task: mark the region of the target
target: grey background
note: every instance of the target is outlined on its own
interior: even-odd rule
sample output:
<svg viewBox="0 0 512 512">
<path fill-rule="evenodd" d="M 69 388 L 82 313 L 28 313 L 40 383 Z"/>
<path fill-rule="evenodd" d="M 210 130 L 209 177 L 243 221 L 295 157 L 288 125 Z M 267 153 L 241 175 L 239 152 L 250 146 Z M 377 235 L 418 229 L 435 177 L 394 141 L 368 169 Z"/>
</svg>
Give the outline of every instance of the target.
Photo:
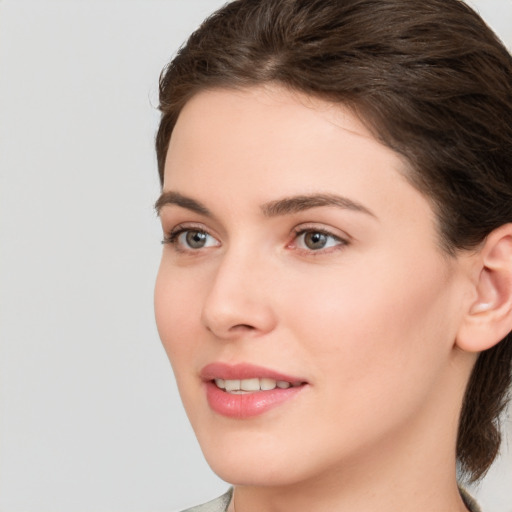
<svg viewBox="0 0 512 512">
<path fill-rule="evenodd" d="M 159 72 L 191 30 L 222 0 L 0 0 L 0 512 L 172 511 L 205 500 L 223 492 L 227 485 L 212 474 L 203 460 L 179 401 L 171 371 L 154 326 L 152 303 L 153 284 L 160 253 L 160 231 L 151 206 L 159 193 L 152 139 L 157 125 L 157 80 Z M 503 457 L 476 492 L 486 512 L 512 512 L 512 460 L 509 448 L 505 448 Z M 512 0 L 483 0 L 473 2 L 511 48 L 512 44 Z"/>
</svg>

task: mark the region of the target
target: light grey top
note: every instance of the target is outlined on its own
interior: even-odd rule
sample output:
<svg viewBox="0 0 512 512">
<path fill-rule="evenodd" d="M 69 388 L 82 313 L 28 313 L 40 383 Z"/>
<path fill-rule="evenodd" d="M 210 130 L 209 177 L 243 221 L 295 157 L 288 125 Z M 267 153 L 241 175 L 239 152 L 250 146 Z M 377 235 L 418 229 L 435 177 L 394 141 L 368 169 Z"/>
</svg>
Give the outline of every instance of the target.
<svg viewBox="0 0 512 512">
<path fill-rule="evenodd" d="M 226 493 L 219 497 L 213 500 L 203 504 L 187 509 L 181 512 L 226 512 L 232 497 L 233 489 L 234 488 L 230 488 Z"/>
<path fill-rule="evenodd" d="M 233 488 L 230 488 L 225 494 L 215 499 L 204 504 L 193 507 L 181 512 L 227 512 L 228 507 L 232 498 Z M 481 512 L 480 508 L 476 502 L 464 488 L 458 488 L 465 504 L 471 512 Z"/>
<path fill-rule="evenodd" d="M 459 491 L 461 495 L 466 506 L 472 512 L 481 512 L 481 509 L 477 503 L 474 499 L 464 488 L 460 487 L 459 486 Z"/>
</svg>

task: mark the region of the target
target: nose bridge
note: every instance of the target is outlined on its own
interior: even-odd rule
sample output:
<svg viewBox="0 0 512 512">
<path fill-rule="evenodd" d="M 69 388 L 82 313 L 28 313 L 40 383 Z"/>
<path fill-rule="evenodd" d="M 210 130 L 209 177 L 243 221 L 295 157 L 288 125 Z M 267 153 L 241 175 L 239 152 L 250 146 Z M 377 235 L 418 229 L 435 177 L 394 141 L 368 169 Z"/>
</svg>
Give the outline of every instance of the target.
<svg viewBox="0 0 512 512">
<path fill-rule="evenodd" d="M 254 334 L 262 334 L 272 329 L 275 324 L 275 316 L 267 292 L 268 264 L 263 256 L 249 246 L 241 244 L 227 249 L 220 259 L 211 283 L 209 292 L 204 303 L 202 313 L 202 320 L 206 328 L 221 338 L 230 338 L 250 331 Z"/>
</svg>

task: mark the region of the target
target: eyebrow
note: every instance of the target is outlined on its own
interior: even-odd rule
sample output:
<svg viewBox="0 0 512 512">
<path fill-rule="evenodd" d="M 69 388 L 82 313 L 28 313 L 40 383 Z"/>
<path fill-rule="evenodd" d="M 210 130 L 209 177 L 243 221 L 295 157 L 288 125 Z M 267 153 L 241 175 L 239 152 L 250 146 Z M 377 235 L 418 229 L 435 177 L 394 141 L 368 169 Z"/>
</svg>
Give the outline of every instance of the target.
<svg viewBox="0 0 512 512">
<path fill-rule="evenodd" d="M 334 194 L 311 194 L 309 195 L 299 195 L 272 201 L 262 205 L 262 210 L 265 216 L 272 217 L 296 213 L 317 207 L 332 206 L 363 213 L 376 218 L 376 216 L 372 211 L 361 204 L 345 197 Z"/>
<path fill-rule="evenodd" d="M 204 216 L 211 217 L 212 215 L 210 211 L 202 204 L 198 201 L 174 191 L 168 191 L 162 193 L 154 205 L 157 215 L 165 205 L 175 205 L 187 209 Z"/>
<path fill-rule="evenodd" d="M 261 207 L 263 214 L 268 217 L 274 217 L 287 215 L 319 207 L 332 206 L 344 209 L 363 213 L 371 216 L 377 218 L 373 212 L 362 204 L 342 196 L 334 194 L 310 194 L 287 197 L 265 203 Z M 212 214 L 208 208 L 198 201 L 174 191 L 168 191 L 162 193 L 154 205 L 158 215 L 162 208 L 167 205 L 175 205 L 187 209 L 204 216 L 212 217 Z"/>
</svg>

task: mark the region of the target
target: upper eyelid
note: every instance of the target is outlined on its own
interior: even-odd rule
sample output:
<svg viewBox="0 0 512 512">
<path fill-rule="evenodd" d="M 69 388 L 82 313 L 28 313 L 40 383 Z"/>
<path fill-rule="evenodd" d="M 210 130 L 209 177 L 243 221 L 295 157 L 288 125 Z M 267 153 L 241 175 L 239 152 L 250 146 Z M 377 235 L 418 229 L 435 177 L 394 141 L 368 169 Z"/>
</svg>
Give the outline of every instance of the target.
<svg viewBox="0 0 512 512">
<path fill-rule="evenodd" d="M 298 235 L 301 234 L 309 232 L 316 232 L 324 234 L 336 238 L 340 238 L 341 236 L 334 233 L 330 230 L 326 228 L 312 227 L 300 227 L 298 228 L 294 228 L 293 232 Z"/>
<path fill-rule="evenodd" d="M 329 236 L 331 236 L 340 240 L 344 240 L 348 242 L 355 240 L 352 236 L 345 231 L 338 228 L 330 227 L 322 223 L 309 223 L 305 222 L 307 223 L 302 223 L 294 227 L 292 231 L 296 236 L 305 232 L 320 232 Z"/>
<path fill-rule="evenodd" d="M 193 230 L 198 231 L 204 232 L 210 234 L 208 229 L 199 223 L 193 223 L 186 222 L 182 223 L 177 224 L 169 230 L 169 233 L 172 234 L 183 231 L 188 231 L 186 230 L 195 231 Z"/>
<path fill-rule="evenodd" d="M 165 233 L 172 233 L 179 229 L 196 229 L 212 235 L 216 238 L 219 238 L 219 230 L 211 226 L 211 222 L 205 223 L 205 220 L 200 218 L 196 220 L 195 215 L 190 217 L 189 216 L 175 215 L 170 211 L 166 211 L 160 215 L 160 219 L 162 228 Z"/>
<path fill-rule="evenodd" d="M 348 237 L 342 237 L 334 234 L 330 232 L 319 229 L 305 229 L 298 231 L 295 235 L 293 239 L 292 244 L 299 238 L 304 235 L 308 233 L 320 233 L 337 241 L 341 245 L 347 245 L 349 242 Z M 320 250 L 314 252 L 320 252 Z"/>
<path fill-rule="evenodd" d="M 181 222 L 174 224 L 170 229 L 166 229 L 164 223 L 162 223 L 162 227 L 164 231 L 167 235 L 171 236 L 179 232 L 186 231 L 198 231 L 203 232 L 217 239 L 219 238 L 215 231 L 200 222 L 187 221 L 185 222 Z"/>
<path fill-rule="evenodd" d="M 191 231 L 195 231 L 204 233 L 218 241 L 220 243 L 219 237 L 215 234 L 209 229 L 204 226 L 204 224 L 191 222 L 183 222 L 176 225 L 167 231 L 164 227 L 164 235 L 162 241 L 163 244 L 179 245 L 176 241 L 179 236 L 184 232 Z"/>
</svg>

